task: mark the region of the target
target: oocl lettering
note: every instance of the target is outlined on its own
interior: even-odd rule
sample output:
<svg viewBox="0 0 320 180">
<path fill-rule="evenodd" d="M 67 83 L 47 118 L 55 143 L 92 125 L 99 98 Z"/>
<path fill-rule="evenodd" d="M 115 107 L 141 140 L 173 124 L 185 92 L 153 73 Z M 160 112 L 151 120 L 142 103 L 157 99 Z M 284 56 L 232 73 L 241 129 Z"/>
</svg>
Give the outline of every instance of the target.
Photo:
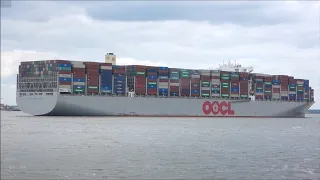
<svg viewBox="0 0 320 180">
<path fill-rule="evenodd" d="M 219 103 L 218 101 L 215 101 L 211 103 L 210 101 L 205 101 L 202 106 L 203 113 L 207 115 L 211 114 L 212 113 L 214 115 L 218 115 L 219 113 L 224 116 L 227 115 L 234 115 L 234 110 L 231 109 L 231 102 L 227 102 L 223 101 Z"/>
</svg>

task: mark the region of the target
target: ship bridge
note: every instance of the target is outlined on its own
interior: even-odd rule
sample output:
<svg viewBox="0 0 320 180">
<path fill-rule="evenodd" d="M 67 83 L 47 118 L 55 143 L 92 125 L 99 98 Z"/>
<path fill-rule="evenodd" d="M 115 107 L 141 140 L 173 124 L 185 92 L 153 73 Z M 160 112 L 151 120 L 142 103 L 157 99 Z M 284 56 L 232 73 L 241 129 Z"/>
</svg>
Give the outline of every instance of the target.
<svg viewBox="0 0 320 180">
<path fill-rule="evenodd" d="M 236 60 L 235 63 L 232 63 L 230 60 L 226 65 L 223 61 L 223 63 L 221 66 L 219 63 L 219 67 L 216 69 L 221 71 L 238 72 L 245 72 L 250 73 L 254 70 L 252 66 L 247 67 L 243 67 L 240 63 L 236 63 Z"/>
</svg>

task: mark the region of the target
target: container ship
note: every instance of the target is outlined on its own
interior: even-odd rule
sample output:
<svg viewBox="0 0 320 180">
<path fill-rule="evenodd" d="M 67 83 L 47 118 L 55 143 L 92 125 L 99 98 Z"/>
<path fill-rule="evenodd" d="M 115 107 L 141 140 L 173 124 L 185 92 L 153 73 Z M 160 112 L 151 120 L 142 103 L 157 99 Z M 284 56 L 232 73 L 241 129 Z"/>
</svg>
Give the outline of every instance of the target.
<svg viewBox="0 0 320 180">
<path fill-rule="evenodd" d="M 17 76 L 17 104 L 20 110 L 28 114 L 38 116 L 139 116 L 182 117 L 303 117 L 314 103 L 314 91 L 309 84 L 309 80 L 296 78 L 288 75 L 277 75 L 253 73 L 253 67 L 243 67 L 239 64 L 230 63 L 221 65 L 215 69 L 184 69 L 136 65 L 116 65 L 116 55 L 108 52 L 105 56 L 105 62 L 84 62 L 68 60 L 50 60 L 21 62 Z"/>
</svg>

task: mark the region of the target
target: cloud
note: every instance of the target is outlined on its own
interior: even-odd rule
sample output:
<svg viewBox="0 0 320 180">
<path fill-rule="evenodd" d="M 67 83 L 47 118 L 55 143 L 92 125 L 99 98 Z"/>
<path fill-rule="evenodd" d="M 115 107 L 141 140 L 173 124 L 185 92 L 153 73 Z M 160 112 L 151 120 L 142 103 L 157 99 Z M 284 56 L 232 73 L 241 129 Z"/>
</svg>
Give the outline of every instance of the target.
<svg viewBox="0 0 320 180">
<path fill-rule="evenodd" d="M 220 2 L 203 2 L 199 3 L 187 2 L 137 2 L 133 3 L 125 2 L 99 2 L 95 3 L 81 2 L 72 3 L 68 2 L 33 2 L 24 4 L 14 1 L 12 9 L 6 9 L 2 16 L 1 37 L 2 41 L 1 70 L 1 79 L 8 79 L 16 72 L 11 67 L 16 67 L 21 60 L 44 59 L 50 59 L 58 56 L 68 59 L 104 62 L 104 53 L 111 52 L 117 54 L 119 64 L 142 64 L 189 68 L 202 68 L 215 67 L 224 61 L 231 60 L 236 60 L 244 65 L 253 65 L 256 72 L 276 74 L 288 74 L 311 80 L 311 85 L 316 88 L 316 93 L 320 95 L 320 79 L 317 67 L 320 63 L 319 26 L 319 3 L 311 2 L 273 2 L 269 3 L 261 2 L 254 3 Z M 25 5 L 31 11 L 20 11 Z M 37 17 L 42 13 L 41 20 Z M 318 103 L 315 107 L 320 108 Z M 315 98 L 320 98 L 317 94 Z"/>
</svg>

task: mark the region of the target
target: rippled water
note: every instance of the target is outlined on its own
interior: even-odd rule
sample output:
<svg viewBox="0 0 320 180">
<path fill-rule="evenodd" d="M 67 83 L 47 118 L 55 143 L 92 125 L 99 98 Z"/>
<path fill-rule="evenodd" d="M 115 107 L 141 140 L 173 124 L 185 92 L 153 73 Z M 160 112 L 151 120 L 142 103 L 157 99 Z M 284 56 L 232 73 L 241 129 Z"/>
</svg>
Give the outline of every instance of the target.
<svg viewBox="0 0 320 180">
<path fill-rule="evenodd" d="M 313 114 L 311 118 L 299 119 L 241 119 L 175 118 L 93 118 L 83 117 L 79 118 L 61 117 L 33 117 L 17 112 L 1 112 L 1 179 L 204 179 L 306 179 L 320 179 L 320 117 Z"/>
</svg>

